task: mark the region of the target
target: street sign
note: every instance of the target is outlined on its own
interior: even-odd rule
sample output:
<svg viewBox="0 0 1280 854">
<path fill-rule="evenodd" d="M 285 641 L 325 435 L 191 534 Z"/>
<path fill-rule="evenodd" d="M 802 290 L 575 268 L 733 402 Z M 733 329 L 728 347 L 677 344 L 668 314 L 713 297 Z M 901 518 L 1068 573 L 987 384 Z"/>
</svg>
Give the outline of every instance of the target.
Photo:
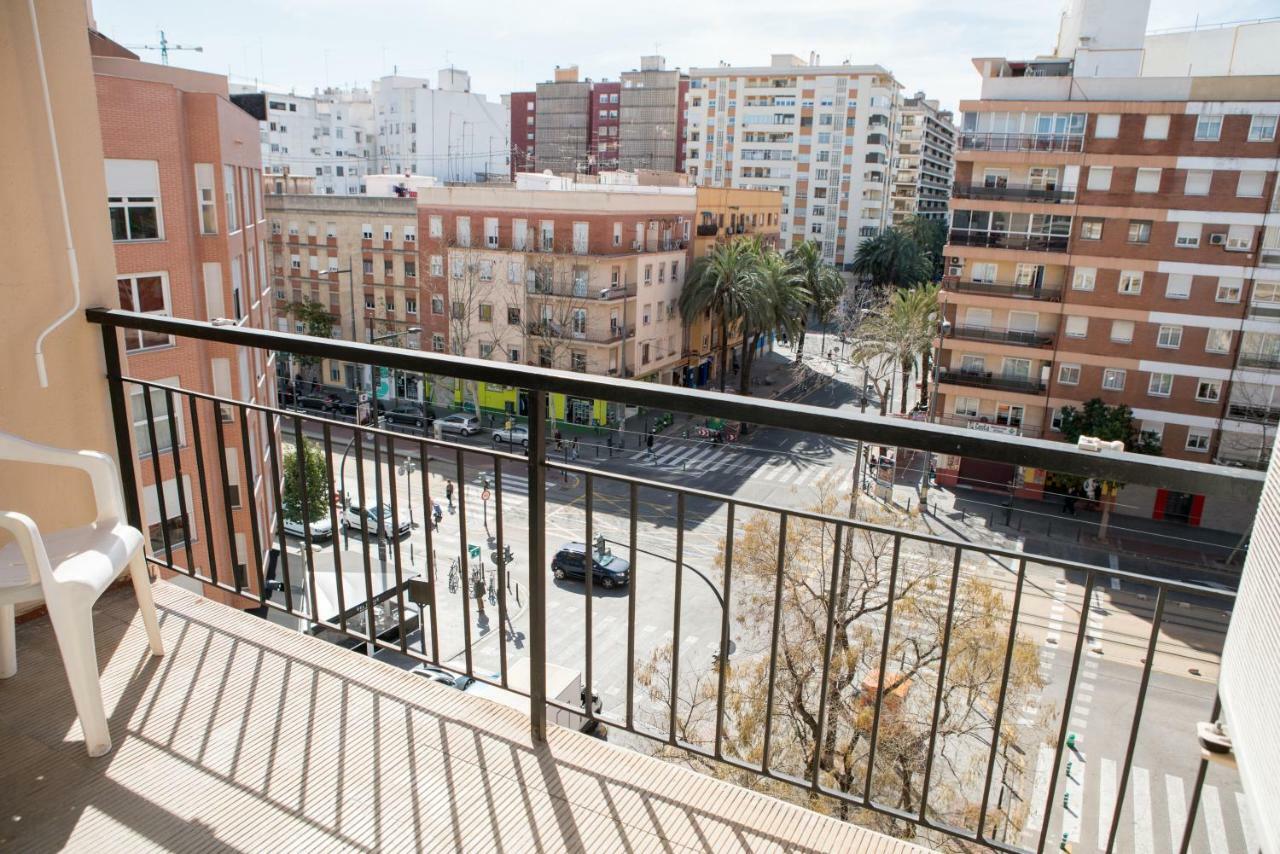
<svg viewBox="0 0 1280 854">
<path fill-rule="evenodd" d="M 490 497 L 490 490 L 486 489 L 482 491 L 482 501 L 488 501 Z"/>
<path fill-rule="evenodd" d="M 473 559 L 479 559 L 481 552 L 480 545 L 468 544 L 468 556 Z"/>
<path fill-rule="evenodd" d="M 378 368 L 378 376 L 376 390 L 376 397 L 381 400 L 388 400 L 391 396 L 391 383 L 389 371 L 384 368 Z"/>
</svg>

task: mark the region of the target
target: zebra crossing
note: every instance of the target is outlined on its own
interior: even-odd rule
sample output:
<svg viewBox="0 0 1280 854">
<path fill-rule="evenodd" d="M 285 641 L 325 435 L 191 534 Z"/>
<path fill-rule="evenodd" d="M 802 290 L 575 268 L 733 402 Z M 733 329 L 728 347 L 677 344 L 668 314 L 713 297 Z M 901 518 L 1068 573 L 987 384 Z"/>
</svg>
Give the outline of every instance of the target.
<svg viewBox="0 0 1280 854">
<path fill-rule="evenodd" d="M 749 451 L 728 449 L 723 445 L 705 442 L 690 441 L 686 442 L 666 442 L 656 446 L 653 451 L 642 450 L 628 456 L 628 461 L 636 465 L 653 467 L 686 475 L 700 475 L 712 473 L 731 474 L 746 474 L 753 480 L 785 486 L 802 486 L 812 483 L 829 474 L 839 477 L 848 477 L 851 470 L 834 468 L 818 463 L 809 463 L 789 458 L 775 456 L 762 459 L 760 455 Z"/>
</svg>

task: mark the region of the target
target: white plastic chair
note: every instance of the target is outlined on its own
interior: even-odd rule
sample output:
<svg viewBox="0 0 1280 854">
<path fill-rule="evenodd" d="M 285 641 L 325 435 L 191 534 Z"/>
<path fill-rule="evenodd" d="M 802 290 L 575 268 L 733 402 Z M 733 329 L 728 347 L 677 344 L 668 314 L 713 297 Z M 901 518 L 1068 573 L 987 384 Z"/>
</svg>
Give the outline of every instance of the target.
<svg viewBox="0 0 1280 854">
<path fill-rule="evenodd" d="M 53 626 L 90 757 L 109 753 L 111 744 L 99 680 L 91 609 L 101 594 L 128 566 L 153 655 L 164 655 L 144 554 L 142 533 L 126 523 L 121 487 L 114 461 L 102 453 L 51 448 L 0 431 L 0 460 L 5 460 L 80 469 L 90 477 L 96 506 L 96 519 L 89 525 L 42 535 L 31 518 L 19 512 L 0 511 L 0 527 L 12 533 L 14 541 L 0 550 L 0 679 L 16 675 L 15 604 L 44 601 Z M 0 502 L 20 501 L 21 496 L 3 490 Z"/>
</svg>

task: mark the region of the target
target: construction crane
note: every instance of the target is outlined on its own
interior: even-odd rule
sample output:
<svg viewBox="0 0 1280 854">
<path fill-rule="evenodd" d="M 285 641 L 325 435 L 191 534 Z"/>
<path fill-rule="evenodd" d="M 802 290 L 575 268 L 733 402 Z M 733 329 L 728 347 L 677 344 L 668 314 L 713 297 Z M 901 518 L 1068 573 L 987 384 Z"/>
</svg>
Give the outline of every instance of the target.
<svg viewBox="0 0 1280 854">
<path fill-rule="evenodd" d="M 172 45 L 168 42 L 164 31 L 160 29 L 160 39 L 158 45 L 126 45 L 127 48 L 135 50 L 159 50 L 161 54 L 162 64 L 169 65 L 169 51 L 188 50 L 198 52 L 203 52 L 203 47 L 199 46 L 194 46 Z"/>
</svg>

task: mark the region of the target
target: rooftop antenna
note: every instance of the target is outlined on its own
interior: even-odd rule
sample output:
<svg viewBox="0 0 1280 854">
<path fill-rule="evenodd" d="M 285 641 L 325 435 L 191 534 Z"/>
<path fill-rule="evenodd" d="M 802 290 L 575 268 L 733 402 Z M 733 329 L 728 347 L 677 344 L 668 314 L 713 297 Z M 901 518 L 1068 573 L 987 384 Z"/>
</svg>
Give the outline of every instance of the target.
<svg viewBox="0 0 1280 854">
<path fill-rule="evenodd" d="M 186 46 L 169 43 L 163 30 L 159 30 L 160 38 L 158 45 L 126 45 L 127 48 L 135 50 L 160 50 L 162 65 L 169 65 L 169 50 L 177 51 L 184 50 L 198 52 L 203 52 L 203 46 Z"/>
</svg>

